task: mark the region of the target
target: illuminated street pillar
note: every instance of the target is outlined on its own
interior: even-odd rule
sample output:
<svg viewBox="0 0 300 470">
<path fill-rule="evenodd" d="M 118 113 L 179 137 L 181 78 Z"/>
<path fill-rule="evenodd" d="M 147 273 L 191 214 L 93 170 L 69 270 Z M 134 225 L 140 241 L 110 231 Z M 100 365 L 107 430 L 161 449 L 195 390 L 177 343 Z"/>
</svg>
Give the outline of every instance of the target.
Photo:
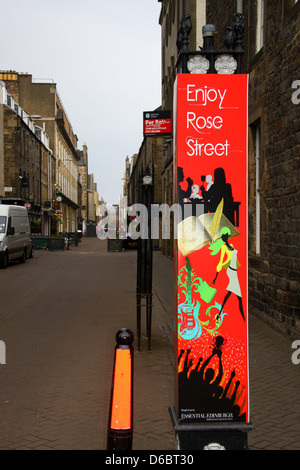
<svg viewBox="0 0 300 470">
<path fill-rule="evenodd" d="M 129 329 L 123 328 L 117 332 L 116 337 L 117 343 L 115 347 L 113 375 L 111 394 L 107 440 L 107 450 L 132 450 L 133 428 L 133 348 L 132 344 L 134 339 L 134 335 Z"/>
<path fill-rule="evenodd" d="M 184 73 L 177 75 L 175 86 L 174 166 L 176 202 L 179 208 L 175 262 L 176 306 L 176 361 L 178 366 L 176 381 L 176 406 L 170 410 L 178 441 L 178 447 L 182 449 L 247 449 L 247 431 L 251 428 L 249 410 L 248 343 L 247 226 L 247 144 L 248 76 L 240 74 L 202 74 Z"/>
</svg>

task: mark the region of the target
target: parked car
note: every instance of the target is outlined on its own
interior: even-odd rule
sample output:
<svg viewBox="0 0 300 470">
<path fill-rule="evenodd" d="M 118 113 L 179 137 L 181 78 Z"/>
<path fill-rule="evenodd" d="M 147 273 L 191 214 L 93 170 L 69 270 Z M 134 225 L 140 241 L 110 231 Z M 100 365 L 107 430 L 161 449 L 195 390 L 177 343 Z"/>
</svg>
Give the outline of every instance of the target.
<svg viewBox="0 0 300 470">
<path fill-rule="evenodd" d="M 32 255 L 32 245 L 30 239 L 30 228 L 28 214 L 26 208 L 22 206 L 0 204 L 0 268 L 6 268 L 10 260 L 17 260 L 24 263 L 28 257 Z"/>
</svg>

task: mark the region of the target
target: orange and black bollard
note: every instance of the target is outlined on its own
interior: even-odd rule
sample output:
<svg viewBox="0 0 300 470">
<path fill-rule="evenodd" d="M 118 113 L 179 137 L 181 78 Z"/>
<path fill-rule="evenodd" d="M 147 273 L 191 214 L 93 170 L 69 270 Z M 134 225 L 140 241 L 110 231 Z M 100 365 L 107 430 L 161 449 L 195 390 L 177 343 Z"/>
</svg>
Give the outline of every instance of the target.
<svg viewBox="0 0 300 470">
<path fill-rule="evenodd" d="M 133 424 L 133 348 L 132 344 L 134 339 L 133 333 L 128 329 L 123 328 L 117 332 L 116 337 L 117 344 L 115 348 L 114 363 L 110 408 L 107 441 L 107 450 L 132 450 Z"/>
</svg>

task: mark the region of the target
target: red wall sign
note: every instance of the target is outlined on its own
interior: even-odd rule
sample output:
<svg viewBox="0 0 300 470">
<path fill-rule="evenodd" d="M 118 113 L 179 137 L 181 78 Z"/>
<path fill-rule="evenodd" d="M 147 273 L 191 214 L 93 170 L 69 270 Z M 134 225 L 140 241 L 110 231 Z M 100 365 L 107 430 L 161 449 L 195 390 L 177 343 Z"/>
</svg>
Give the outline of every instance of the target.
<svg viewBox="0 0 300 470">
<path fill-rule="evenodd" d="M 144 126 L 144 136 L 167 135 L 171 134 L 171 111 L 155 111 L 153 112 L 143 112 Z"/>
<path fill-rule="evenodd" d="M 247 141 L 248 75 L 204 75 L 178 74 L 175 89 L 175 110 L 176 122 L 174 128 L 175 140 L 174 155 L 175 161 L 176 199 L 181 209 L 178 221 L 177 247 L 175 255 L 176 295 L 178 374 L 178 395 L 177 399 L 178 419 L 182 422 L 249 422 L 248 375 L 247 238 Z"/>
</svg>

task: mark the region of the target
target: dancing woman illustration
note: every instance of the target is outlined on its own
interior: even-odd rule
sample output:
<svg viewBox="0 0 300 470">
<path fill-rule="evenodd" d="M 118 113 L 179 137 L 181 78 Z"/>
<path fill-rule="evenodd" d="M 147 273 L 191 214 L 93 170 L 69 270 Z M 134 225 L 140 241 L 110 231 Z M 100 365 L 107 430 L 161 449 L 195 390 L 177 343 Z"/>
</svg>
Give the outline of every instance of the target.
<svg viewBox="0 0 300 470">
<path fill-rule="evenodd" d="M 214 284 L 222 268 L 226 269 L 227 275 L 229 279 L 229 283 L 227 287 L 227 292 L 223 301 L 221 309 L 217 316 L 218 317 L 220 316 L 225 304 L 232 293 L 236 295 L 238 299 L 240 312 L 244 321 L 245 319 L 242 302 L 241 291 L 237 274 L 237 270 L 240 266 L 237 257 L 237 251 L 234 246 L 228 243 L 228 239 L 230 238 L 231 232 L 229 228 L 223 227 L 220 233 L 221 237 L 212 244 L 210 245 L 211 255 L 217 255 L 220 251 L 220 260 L 217 266 L 217 273 L 213 281 L 213 285 Z"/>
</svg>

